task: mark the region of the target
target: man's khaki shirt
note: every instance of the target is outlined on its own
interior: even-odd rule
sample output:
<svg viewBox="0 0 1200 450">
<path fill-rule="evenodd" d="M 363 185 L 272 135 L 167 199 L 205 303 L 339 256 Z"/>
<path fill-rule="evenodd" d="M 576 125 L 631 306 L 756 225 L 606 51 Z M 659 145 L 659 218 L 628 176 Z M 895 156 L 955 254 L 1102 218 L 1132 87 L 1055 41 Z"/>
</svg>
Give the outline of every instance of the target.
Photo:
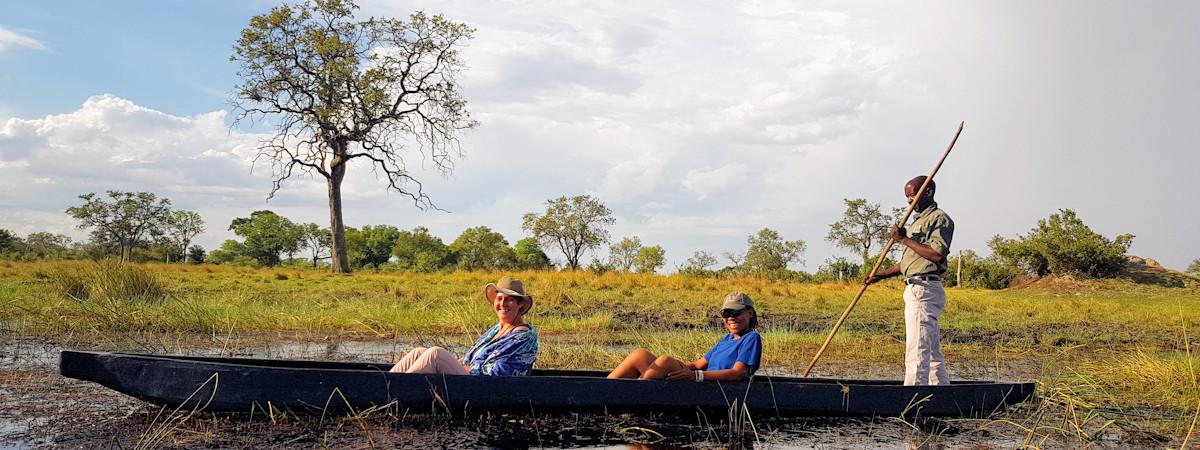
<svg viewBox="0 0 1200 450">
<path fill-rule="evenodd" d="M 943 274 L 948 268 L 947 260 L 954 229 L 954 224 L 950 217 L 934 203 L 922 211 L 917 213 L 913 222 L 907 229 L 907 233 L 910 238 L 918 242 L 929 246 L 941 254 L 943 258 L 942 263 L 936 264 L 920 256 L 910 248 L 905 247 L 900 263 L 903 277 L 907 278 L 912 276 L 932 274 Z"/>
</svg>

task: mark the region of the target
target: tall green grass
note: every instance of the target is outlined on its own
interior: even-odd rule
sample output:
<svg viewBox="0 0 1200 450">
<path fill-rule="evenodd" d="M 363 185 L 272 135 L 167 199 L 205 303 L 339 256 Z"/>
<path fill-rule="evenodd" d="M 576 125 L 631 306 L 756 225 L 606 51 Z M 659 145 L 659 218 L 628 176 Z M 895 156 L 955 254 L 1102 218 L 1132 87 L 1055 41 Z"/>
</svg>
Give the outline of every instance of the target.
<svg viewBox="0 0 1200 450">
<path fill-rule="evenodd" d="M 297 269 L 260 269 L 206 265 L 93 263 L 87 262 L 31 262 L 0 265 L 0 319 L 25 332 L 89 330 L 96 307 L 103 304 L 111 316 L 127 318 L 100 326 L 104 331 L 138 331 L 148 329 L 177 332 L 208 332 L 213 329 L 246 332 L 288 331 L 374 335 L 397 333 L 476 333 L 496 320 L 481 295 L 482 286 L 503 274 L 496 272 L 420 274 L 398 273 L 358 273 L 348 276 Z M 721 333 L 716 306 L 725 293 L 739 289 L 755 298 L 763 333 L 783 338 L 790 349 L 814 347 L 858 289 L 854 285 L 786 283 L 752 278 L 705 279 L 647 274 L 605 273 L 522 272 L 511 274 L 524 280 L 537 301 L 527 319 L 545 334 L 575 333 L 608 334 L 627 344 L 644 332 Z M 1085 294 L 1043 291 L 950 289 L 948 306 L 941 323 L 947 347 L 1000 346 L 1010 350 L 1080 348 L 1104 353 L 1110 348 L 1140 347 L 1148 351 L 1179 349 L 1178 327 L 1163 326 L 1162 317 L 1178 317 L 1185 327 L 1200 328 L 1200 307 L 1178 308 L 1179 302 L 1192 306 L 1200 302 L 1200 290 L 1116 286 L 1112 289 Z M 850 346 L 858 354 L 903 337 L 901 284 L 885 283 L 869 290 L 840 332 L 831 351 Z"/>
<path fill-rule="evenodd" d="M 483 285 L 506 273 L 470 272 L 424 274 L 359 272 L 349 276 L 292 268 L 260 269 L 206 265 L 122 264 L 111 262 L 0 263 L 0 320 L 5 328 L 28 334 L 157 332 L 202 335 L 251 333 L 332 336 L 342 339 L 389 339 L 467 345 L 497 319 L 481 293 Z M 1000 291 L 951 288 L 942 321 L 943 347 L 955 377 L 1038 378 L 1044 402 L 1016 423 L 1034 435 L 1092 439 L 1115 426 L 1185 436 L 1200 404 L 1196 374 L 1200 366 L 1185 330 L 1200 330 L 1200 289 L 1151 287 L 1124 282 L 1098 281 L 1055 289 L 1048 285 Z M 519 272 L 507 274 L 524 280 L 536 303 L 527 320 L 539 327 L 543 339 L 537 367 L 610 369 L 636 346 L 690 360 L 702 355 L 723 333 L 717 314 L 719 301 L 730 291 L 745 291 L 754 298 L 764 339 L 764 367 L 776 373 L 796 373 L 814 354 L 829 328 L 858 290 L 856 285 L 791 283 L 751 278 L 713 279 L 622 273 Z M 889 282 L 870 288 L 816 368 L 816 376 L 899 377 L 903 353 L 902 284 Z"/>
<path fill-rule="evenodd" d="M 167 294 L 167 289 L 156 272 L 138 264 L 121 262 L 113 260 L 105 260 L 97 262 L 79 262 L 75 261 L 61 262 L 50 270 L 49 276 L 55 292 L 62 296 L 76 300 L 88 300 L 115 301 L 124 300 L 146 302 L 161 302 Z"/>
</svg>

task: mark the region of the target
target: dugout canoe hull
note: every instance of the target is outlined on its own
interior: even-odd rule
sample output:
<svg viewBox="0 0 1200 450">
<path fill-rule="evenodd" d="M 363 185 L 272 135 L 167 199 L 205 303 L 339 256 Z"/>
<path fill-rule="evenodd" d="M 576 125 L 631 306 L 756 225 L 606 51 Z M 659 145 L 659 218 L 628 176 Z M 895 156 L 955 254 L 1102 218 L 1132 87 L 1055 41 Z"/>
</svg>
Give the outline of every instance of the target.
<svg viewBox="0 0 1200 450">
<path fill-rule="evenodd" d="M 748 381 L 726 383 L 682 381 L 607 380 L 599 371 L 537 370 L 527 377 L 498 377 L 387 373 L 390 364 L 344 362 L 152 355 L 83 351 L 63 351 L 60 356 L 60 373 L 66 377 L 93 382 L 154 404 L 191 410 L 243 413 L 287 410 L 299 413 L 343 413 L 381 407 L 410 412 L 448 411 L 456 414 L 484 411 L 544 412 L 568 411 L 589 412 L 648 412 L 689 413 L 696 410 L 724 412 L 736 401 L 754 413 L 784 416 L 901 416 L 986 417 L 1034 397 L 1034 384 L 958 380 L 947 386 L 903 386 L 899 381 L 820 379 L 770 376 L 757 376 Z"/>
</svg>

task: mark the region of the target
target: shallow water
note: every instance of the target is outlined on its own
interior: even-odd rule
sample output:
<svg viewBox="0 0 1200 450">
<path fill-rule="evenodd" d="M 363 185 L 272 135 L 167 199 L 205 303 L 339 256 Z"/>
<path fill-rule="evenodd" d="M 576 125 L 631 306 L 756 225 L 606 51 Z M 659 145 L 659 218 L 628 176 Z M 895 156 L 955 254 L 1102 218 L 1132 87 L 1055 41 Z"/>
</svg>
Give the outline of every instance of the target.
<svg viewBox="0 0 1200 450">
<path fill-rule="evenodd" d="M 17 421 L 5 419 L 0 419 L 0 450 L 19 450 L 31 448 L 36 443 L 24 440 L 15 440 L 8 441 L 5 437 L 14 436 L 23 432 L 29 428 L 28 424 L 18 423 Z"/>
<path fill-rule="evenodd" d="M 191 355 L 362 361 L 388 361 L 416 345 L 448 345 L 444 342 L 401 338 L 386 340 L 345 340 L 334 338 L 287 339 L 268 335 L 217 336 L 173 335 L 121 335 L 102 338 L 64 336 L 57 340 L 4 333 L 0 357 L 0 448 L 66 447 L 71 448 L 128 447 L 146 438 L 148 431 L 165 427 L 158 409 L 94 384 L 57 376 L 57 356 L 63 348 Z M 503 416 L 498 419 L 489 415 L 485 418 L 387 417 L 358 422 L 349 419 L 328 421 L 296 418 L 277 423 L 272 419 L 202 417 L 177 425 L 166 447 L 325 446 L 358 446 L 390 443 L 400 447 L 417 446 L 536 448 L 708 448 L 729 446 L 730 425 L 718 419 L 623 416 Z M 795 449 L 870 449 L 1013 448 L 1021 446 L 1024 436 L 1010 429 L 976 430 L 983 421 L 957 423 L 932 422 L 916 426 L 893 419 L 791 419 L 753 418 L 743 434 L 745 447 Z M 859 378 L 894 378 L 895 368 L 857 366 L 837 375 Z M 783 368 L 763 372 L 778 375 L 796 375 Z M 842 369 L 838 364 L 829 364 L 823 376 Z"/>
</svg>

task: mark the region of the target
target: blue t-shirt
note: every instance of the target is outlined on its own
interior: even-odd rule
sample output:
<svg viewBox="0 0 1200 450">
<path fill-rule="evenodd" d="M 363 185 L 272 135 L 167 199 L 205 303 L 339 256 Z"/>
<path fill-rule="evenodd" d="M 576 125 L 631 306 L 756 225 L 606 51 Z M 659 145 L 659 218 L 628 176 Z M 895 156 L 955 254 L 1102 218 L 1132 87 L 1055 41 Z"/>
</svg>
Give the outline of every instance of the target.
<svg viewBox="0 0 1200 450">
<path fill-rule="evenodd" d="M 756 331 L 752 331 L 743 335 L 739 339 L 734 339 L 734 334 L 730 333 L 725 336 L 710 350 L 703 356 L 708 363 L 706 370 L 718 370 L 731 369 L 736 362 L 741 362 L 750 367 L 749 374 L 753 374 L 759 366 L 762 346 L 760 334 Z"/>
</svg>

